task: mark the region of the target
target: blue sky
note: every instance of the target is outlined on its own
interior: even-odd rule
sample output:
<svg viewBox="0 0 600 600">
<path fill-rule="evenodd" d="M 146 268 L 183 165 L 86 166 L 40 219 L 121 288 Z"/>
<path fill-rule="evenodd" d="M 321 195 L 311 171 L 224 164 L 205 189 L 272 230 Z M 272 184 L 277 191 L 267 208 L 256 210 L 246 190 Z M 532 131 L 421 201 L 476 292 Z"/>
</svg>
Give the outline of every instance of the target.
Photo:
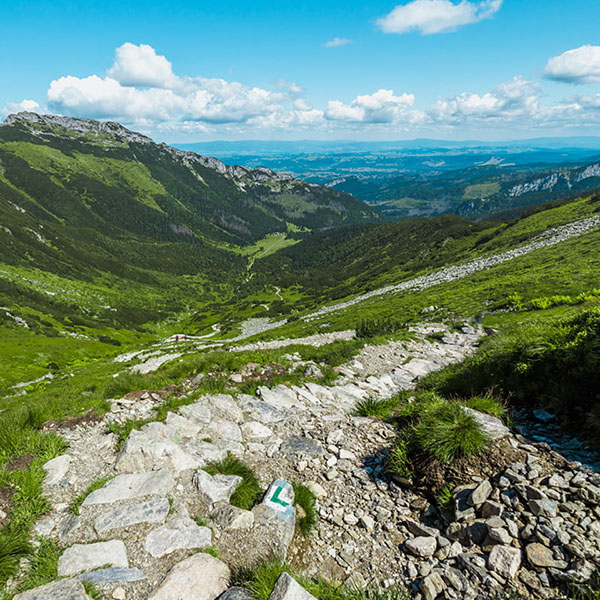
<svg viewBox="0 0 600 600">
<path fill-rule="evenodd" d="M 22 109 L 115 120 L 160 139 L 173 142 L 218 139 L 405 139 L 424 136 L 452 139 L 504 139 L 553 135 L 600 135 L 600 2 L 594 0 L 480 0 L 328 1 L 268 2 L 106 1 L 98 2 L 56 0 L 15 3 L 0 0 L 4 34 L 0 38 L 0 107 L 5 114 Z"/>
</svg>

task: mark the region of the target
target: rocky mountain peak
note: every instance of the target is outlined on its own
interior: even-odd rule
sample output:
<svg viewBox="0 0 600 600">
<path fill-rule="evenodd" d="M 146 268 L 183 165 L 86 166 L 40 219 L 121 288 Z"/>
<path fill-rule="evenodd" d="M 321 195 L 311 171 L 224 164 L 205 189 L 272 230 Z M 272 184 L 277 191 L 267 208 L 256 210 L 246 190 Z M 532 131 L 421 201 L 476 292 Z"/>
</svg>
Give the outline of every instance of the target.
<svg viewBox="0 0 600 600">
<path fill-rule="evenodd" d="M 107 136 L 115 138 L 119 141 L 129 141 L 139 143 L 154 143 L 150 138 L 141 134 L 131 131 L 117 123 L 109 121 L 101 121 L 57 115 L 43 114 L 43 115 L 31 112 L 21 112 L 14 114 L 7 115 L 3 125 L 19 125 L 24 126 L 31 131 L 38 134 L 47 135 L 57 134 L 57 129 L 67 130 L 74 133 L 84 135 Z"/>
</svg>

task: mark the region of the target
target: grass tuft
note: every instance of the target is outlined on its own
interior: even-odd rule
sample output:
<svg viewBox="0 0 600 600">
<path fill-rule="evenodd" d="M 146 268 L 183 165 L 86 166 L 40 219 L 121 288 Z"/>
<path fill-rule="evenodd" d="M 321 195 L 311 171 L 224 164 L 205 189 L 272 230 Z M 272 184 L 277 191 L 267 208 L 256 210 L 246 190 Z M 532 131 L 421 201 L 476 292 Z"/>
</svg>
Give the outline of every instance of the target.
<svg viewBox="0 0 600 600">
<path fill-rule="evenodd" d="M 295 504 L 301 507 L 304 512 L 304 516 L 297 520 L 297 526 L 301 533 L 306 536 L 315 528 L 317 521 L 317 517 L 315 505 L 316 501 L 314 493 L 304 484 L 296 482 L 292 482 L 295 496 Z"/>
<path fill-rule="evenodd" d="M 414 429 L 414 440 L 416 444 L 430 455 L 445 464 L 451 464 L 457 457 L 477 454 L 484 450 L 489 440 L 481 429 L 474 417 L 466 412 L 458 402 L 447 402 L 432 410 L 425 413 Z"/>
<path fill-rule="evenodd" d="M 228 475 L 236 475 L 242 477 L 242 481 L 237 487 L 230 500 L 232 505 L 245 510 L 250 510 L 257 503 L 263 492 L 263 491 L 253 470 L 242 461 L 230 453 L 223 460 L 212 462 L 203 469 L 211 475 L 221 474 Z"/>
<path fill-rule="evenodd" d="M 395 396 L 388 399 L 382 399 L 366 398 L 368 399 L 358 401 L 355 406 L 353 413 L 354 416 L 371 417 L 377 418 L 385 420 L 391 417 L 398 407 L 401 401 L 401 396 Z"/>
</svg>

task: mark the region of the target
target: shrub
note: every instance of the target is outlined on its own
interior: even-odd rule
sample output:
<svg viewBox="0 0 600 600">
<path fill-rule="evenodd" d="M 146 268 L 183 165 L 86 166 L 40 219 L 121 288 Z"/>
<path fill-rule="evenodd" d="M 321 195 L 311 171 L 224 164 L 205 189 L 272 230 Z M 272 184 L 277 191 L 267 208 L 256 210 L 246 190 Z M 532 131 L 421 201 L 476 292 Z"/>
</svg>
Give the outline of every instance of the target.
<svg viewBox="0 0 600 600">
<path fill-rule="evenodd" d="M 256 504 L 263 492 L 263 491 L 253 470 L 242 461 L 230 453 L 223 460 L 212 462 L 203 469 L 211 475 L 221 474 L 228 475 L 236 475 L 242 477 L 242 482 L 240 483 L 231 497 L 230 502 L 232 505 L 245 510 L 249 510 Z"/>
</svg>

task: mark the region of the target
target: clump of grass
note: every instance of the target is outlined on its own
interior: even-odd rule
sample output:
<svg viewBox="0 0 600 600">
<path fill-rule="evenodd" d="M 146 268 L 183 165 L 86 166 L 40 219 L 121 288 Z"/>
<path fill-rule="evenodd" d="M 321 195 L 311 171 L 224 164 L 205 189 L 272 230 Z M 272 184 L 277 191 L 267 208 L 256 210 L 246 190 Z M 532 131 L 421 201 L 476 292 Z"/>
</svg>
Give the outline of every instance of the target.
<svg viewBox="0 0 600 600">
<path fill-rule="evenodd" d="M 438 406 L 433 410 L 426 412 L 415 427 L 413 433 L 413 439 L 417 446 L 442 463 L 451 464 L 457 457 L 481 453 L 487 445 L 488 439 L 481 429 L 474 417 L 466 412 L 458 402 L 447 402 Z"/>
<path fill-rule="evenodd" d="M 507 414 L 506 406 L 499 400 L 488 394 L 481 396 L 474 396 L 465 401 L 464 404 L 470 408 L 496 417 L 502 420 L 506 420 Z"/>
<path fill-rule="evenodd" d="M 4 530 L 0 532 L 0 582 L 6 581 L 9 578 L 14 575 L 18 567 L 20 559 L 28 555 L 31 550 L 31 546 L 26 537 L 20 532 L 15 533 Z"/>
<path fill-rule="evenodd" d="M 301 507 L 304 513 L 304 516 L 297 520 L 297 526 L 301 533 L 306 536 L 313 530 L 317 522 L 317 517 L 315 505 L 316 501 L 314 493 L 304 484 L 296 482 L 292 482 L 295 496 L 295 504 Z"/>
<path fill-rule="evenodd" d="M 242 461 L 229 452 L 224 460 L 212 462 L 203 469 L 211 475 L 221 474 L 228 475 L 236 475 L 242 477 L 242 482 L 240 483 L 231 497 L 230 502 L 232 505 L 249 511 L 258 501 L 263 491 L 253 470 Z"/>
<path fill-rule="evenodd" d="M 88 486 L 88 488 L 74 499 L 68 509 L 75 515 L 79 515 L 81 506 L 85 499 L 94 491 L 101 488 L 114 477 L 105 477 L 96 480 Z"/>
<path fill-rule="evenodd" d="M 400 396 L 396 396 L 386 399 L 382 399 L 366 398 L 368 399 L 358 401 L 355 406 L 353 413 L 354 416 L 373 417 L 385 420 L 392 416 L 395 411 L 398 407 L 400 400 Z"/>
<path fill-rule="evenodd" d="M 30 562 L 30 567 L 25 578 L 20 586 L 22 592 L 45 584 L 55 580 L 58 576 L 58 560 L 62 552 L 56 542 L 47 539 L 39 538 L 39 544 L 33 552 Z"/>
</svg>

